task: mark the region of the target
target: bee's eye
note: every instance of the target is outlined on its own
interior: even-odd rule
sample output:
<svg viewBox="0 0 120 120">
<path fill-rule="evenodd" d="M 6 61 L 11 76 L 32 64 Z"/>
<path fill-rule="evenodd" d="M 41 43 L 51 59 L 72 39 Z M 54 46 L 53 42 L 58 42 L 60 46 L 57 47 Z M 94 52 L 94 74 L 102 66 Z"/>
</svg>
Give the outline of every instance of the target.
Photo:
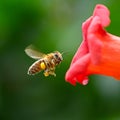
<svg viewBox="0 0 120 120">
<path fill-rule="evenodd" d="M 58 55 L 56 54 L 55 53 L 55 57 L 58 58 Z"/>
</svg>

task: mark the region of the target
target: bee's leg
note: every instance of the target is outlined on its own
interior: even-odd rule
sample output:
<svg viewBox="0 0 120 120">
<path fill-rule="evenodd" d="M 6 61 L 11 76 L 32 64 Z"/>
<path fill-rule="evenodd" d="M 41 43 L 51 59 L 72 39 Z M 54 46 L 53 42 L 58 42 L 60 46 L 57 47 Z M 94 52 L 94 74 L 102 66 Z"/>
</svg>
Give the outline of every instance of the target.
<svg viewBox="0 0 120 120">
<path fill-rule="evenodd" d="M 44 76 L 46 77 L 49 76 L 49 72 L 47 68 L 44 72 Z"/>
<path fill-rule="evenodd" d="M 55 70 L 54 66 L 53 68 L 50 69 L 49 74 L 54 76 L 55 77 L 56 77 Z"/>
<path fill-rule="evenodd" d="M 50 75 L 49 74 L 48 72 L 44 72 L 44 76 L 46 77 Z"/>
<path fill-rule="evenodd" d="M 53 69 L 46 69 L 44 72 L 44 76 L 46 76 L 46 77 L 50 75 L 53 75 L 55 77 L 56 76 L 55 72 L 55 68 L 51 68 Z"/>
<path fill-rule="evenodd" d="M 56 76 L 56 75 L 54 71 L 50 71 L 50 73 L 49 74 L 54 76 L 55 78 Z"/>
</svg>

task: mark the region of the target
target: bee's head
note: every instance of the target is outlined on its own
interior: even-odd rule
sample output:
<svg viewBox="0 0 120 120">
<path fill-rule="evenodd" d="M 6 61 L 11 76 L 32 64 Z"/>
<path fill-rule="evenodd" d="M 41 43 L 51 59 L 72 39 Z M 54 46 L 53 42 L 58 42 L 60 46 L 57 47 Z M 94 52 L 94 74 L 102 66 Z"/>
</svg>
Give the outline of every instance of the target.
<svg viewBox="0 0 120 120">
<path fill-rule="evenodd" d="M 59 62 L 61 62 L 63 59 L 62 54 L 60 52 L 56 51 L 54 53 L 54 58 Z"/>
</svg>

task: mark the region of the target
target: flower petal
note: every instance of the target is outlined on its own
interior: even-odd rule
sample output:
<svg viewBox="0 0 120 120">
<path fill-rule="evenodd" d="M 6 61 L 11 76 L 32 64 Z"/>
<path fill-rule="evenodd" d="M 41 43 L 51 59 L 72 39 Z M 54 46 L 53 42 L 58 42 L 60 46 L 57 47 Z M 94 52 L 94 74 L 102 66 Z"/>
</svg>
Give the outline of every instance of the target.
<svg viewBox="0 0 120 120">
<path fill-rule="evenodd" d="M 87 37 L 87 30 L 91 22 L 92 18 L 91 16 L 90 18 L 85 21 L 82 25 L 83 37 L 83 41 L 77 51 L 73 58 L 73 59 L 71 63 L 72 64 L 78 59 L 90 51 L 88 50 Z"/>
<path fill-rule="evenodd" d="M 101 25 L 101 22 L 98 16 L 97 16 L 95 17 L 94 17 L 88 29 L 88 33 L 87 37 L 89 49 L 89 51 L 91 55 L 91 59 L 93 64 L 97 64 L 100 62 L 101 54 L 102 56 L 101 52 L 103 44 L 102 41 L 102 36 L 103 38 L 106 34 L 106 33 L 103 29 Z"/>
<path fill-rule="evenodd" d="M 98 6 L 97 4 L 94 10 L 93 17 L 98 16 L 99 16 L 99 17 L 101 20 L 102 26 L 106 27 L 107 26 L 110 24 L 110 18 L 109 17 L 110 13 L 107 7 L 103 6 L 105 5 L 98 4 Z"/>
<path fill-rule="evenodd" d="M 87 69 L 87 67 L 90 61 L 90 54 L 86 54 L 85 56 L 84 54 L 84 58 L 83 56 L 80 60 L 79 58 L 75 63 L 73 63 L 67 72 L 65 77 L 66 81 L 71 82 L 69 83 L 73 82 L 77 82 L 77 81 L 81 83 L 80 81 L 84 81 L 82 80 L 86 77 L 85 73 L 87 72 L 85 72 Z"/>
</svg>

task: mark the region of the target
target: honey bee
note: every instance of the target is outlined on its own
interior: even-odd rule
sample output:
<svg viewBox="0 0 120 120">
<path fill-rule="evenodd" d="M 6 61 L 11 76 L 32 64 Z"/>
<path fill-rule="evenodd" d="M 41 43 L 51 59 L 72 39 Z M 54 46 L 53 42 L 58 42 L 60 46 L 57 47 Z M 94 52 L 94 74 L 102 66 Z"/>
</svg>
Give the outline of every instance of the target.
<svg viewBox="0 0 120 120">
<path fill-rule="evenodd" d="M 25 50 L 26 54 L 32 58 L 38 60 L 35 62 L 29 67 L 28 72 L 29 75 L 33 75 L 38 73 L 42 71 L 43 69 L 44 73 L 44 77 L 45 75 L 46 77 L 50 75 L 56 76 L 55 71 L 56 66 L 60 64 L 61 63 L 63 59 L 62 54 L 58 51 L 56 51 L 52 53 L 46 54 L 39 52 L 37 50 L 30 48 L 32 47 L 27 47 Z"/>
</svg>

